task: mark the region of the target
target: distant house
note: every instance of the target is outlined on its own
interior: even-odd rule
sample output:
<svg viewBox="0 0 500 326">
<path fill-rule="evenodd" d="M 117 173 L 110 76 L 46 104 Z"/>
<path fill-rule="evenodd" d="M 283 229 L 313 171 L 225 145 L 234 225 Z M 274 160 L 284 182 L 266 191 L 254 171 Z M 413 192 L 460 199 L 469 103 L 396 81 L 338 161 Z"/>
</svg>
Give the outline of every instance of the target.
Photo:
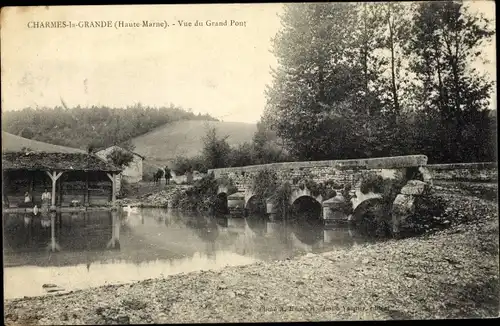
<svg viewBox="0 0 500 326">
<path fill-rule="evenodd" d="M 133 161 L 129 163 L 129 165 L 122 171 L 121 176 L 126 182 L 131 183 L 136 183 L 143 180 L 143 161 L 145 157 L 139 154 L 115 145 L 105 149 L 99 151 L 95 153 L 97 156 L 107 161 L 107 155 L 113 151 L 114 149 L 118 149 L 124 151 L 130 152 L 134 157 Z"/>
</svg>

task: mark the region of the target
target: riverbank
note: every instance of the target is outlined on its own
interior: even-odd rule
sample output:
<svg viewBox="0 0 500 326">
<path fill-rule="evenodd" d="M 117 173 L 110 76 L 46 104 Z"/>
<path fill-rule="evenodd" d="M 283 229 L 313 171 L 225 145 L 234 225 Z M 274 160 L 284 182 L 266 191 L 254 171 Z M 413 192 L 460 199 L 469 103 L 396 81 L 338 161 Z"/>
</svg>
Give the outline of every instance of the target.
<svg viewBox="0 0 500 326">
<path fill-rule="evenodd" d="M 144 189 L 134 189 L 127 194 L 127 197 L 116 200 L 117 205 L 122 206 L 140 207 L 155 208 L 167 208 L 169 204 L 172 200 L 174 195 L 179 192 L 190 188 L 192 186 L 186 185 L 167 185 L 152 187 L 148 187 L 147 183 L 146 186 L 141 187 Z"/>
<path fill-rule="evenodd" d="M 5 301 L 4 324 L 79 324 L 128 323 L 249 322 L 344 320 L 361 319 L 418 319 L 498 316 L 499 303 L 498 252 L 498 221 L 496 203 L 480 199 L 463 197 L 463 205 L 454 208 L 464 217 L 456 220 L 461 222 L 445 230 L 419 237 L 355 246 L 349 249 L 341 249 L 318 255 L 310 254 L 290 260 L 258 263 L 239 267 L 227 267 L 220 271 L 202 271 L 124 285 L 108 286 L 78 291 L 68 294 Z"/>
</svg>

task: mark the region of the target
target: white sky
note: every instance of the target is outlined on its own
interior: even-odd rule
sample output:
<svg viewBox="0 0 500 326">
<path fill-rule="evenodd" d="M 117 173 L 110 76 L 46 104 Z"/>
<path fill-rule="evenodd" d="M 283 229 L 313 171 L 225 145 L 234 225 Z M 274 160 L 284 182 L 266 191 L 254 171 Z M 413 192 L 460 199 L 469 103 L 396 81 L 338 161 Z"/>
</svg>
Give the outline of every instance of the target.
<svg viewBox="0 0 500 326">
<path fill-rule="evenodd" d="M 277 14 L 281 11 L 281 4 L 251 4 L 213 5 L 62 7 L 39 7 L 27 9 L 3 8 L 1 26 L 2 84 L 2 110 L 20 109 L 27 106 L 36 107 L 61 105 L 60 97 L 70 106 L 106 105 L 113 107 L 125 107 L 139 102 L 144 105 L 159 106 L 173 104 L 191 109 L 195 112 L 208 113 L 225 121 L 257 122 L 265 106 L 265 86 L 271 82 L 270 67 L 276 66 L 276 60 L 271 53 L 271 39 L 281 27 Z M 77 22 L 85 20 L 92 21 L 105 20 L 135 22 L 146 20 L 166 20 L 171 26 L 166 29 L 153 28 L 105 29 L 94 28 L 34 29 L 27 28 L 27 23 L 34 20 L 39 21 L 60 20 Z M 246 21 L 246 27 L 178 27 L 178 19 L 189 21 Z M 478 1 L 471 5 L 489 18 L 495 19 L 494 2 Z M 483 67 L 496 80 L 495 46 L 493 42 L 485 51 L 491 62 Z"/>
</svg>

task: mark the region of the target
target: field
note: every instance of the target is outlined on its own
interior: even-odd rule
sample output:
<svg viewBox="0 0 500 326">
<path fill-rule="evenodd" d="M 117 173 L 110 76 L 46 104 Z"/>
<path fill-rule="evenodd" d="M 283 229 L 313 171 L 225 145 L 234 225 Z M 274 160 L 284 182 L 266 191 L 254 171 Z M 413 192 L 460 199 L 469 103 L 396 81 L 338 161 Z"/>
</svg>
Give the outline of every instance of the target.
<svg viewBox="0 0 500 326">
<path fill-rule="evenodd" d="M 147 166 L 154 167 L 165 166 L 178 156 L 182 156 L 191 157 L 199 154 L 203 146 L 203 139 L 209 127 L 215 127 L 219 136 L 228 136 L 227 141 L 232 146 L 252 141 L 252 138 L 257 129 L 256 124 L 235 122 L 202 121 L 190 120 L 170 123 L 155 129 L 145 134 L 132 139 L 136 152 L 146 157 L 145 170 L 149 168 Z"/>
<path fill-rule="evenodd" d="M 5 132 L 2 132 L 2 152 L 11 151 L 19 151 L 24 148 L 28 148 L 34 151 L 54 152 L 71 153 L 82 153 L 86 152 L 80 149 L 79 149 L 56 145 L 51 144 L 39 141 L 29 139 L 25 138 Z"/>
</svg>

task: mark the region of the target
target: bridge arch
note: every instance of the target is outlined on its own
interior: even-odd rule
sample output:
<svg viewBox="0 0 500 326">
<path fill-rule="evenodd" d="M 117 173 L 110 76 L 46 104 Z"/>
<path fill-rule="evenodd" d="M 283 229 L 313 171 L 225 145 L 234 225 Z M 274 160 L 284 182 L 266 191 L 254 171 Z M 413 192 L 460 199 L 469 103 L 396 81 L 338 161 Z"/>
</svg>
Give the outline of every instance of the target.
<svg viewBox="0 0 500 326">
<path fill-rule="evenodd" d="M 321 220 L 322 214 L 322 207 L 321 202 L 315 197 L 306 195 L 302 195 L 302 196 L 295 198 L 291 206 L 291 218 L 295 220 Z"/>
<path fill-rule="evenodd" d="M 219 185 L 217 191 L 217 195 L 222 194 L 220 193 L 225 193 L 227 197 L 229 191 L 228 187 L 224 185 L 224 186 Z"/>
<path fill-rule="evenodd" d="M 251 215 L 254 214 L 262 214 L 266 213 L 266 202 L 256 195 L 251 195 L 250 197 L 246 198 L 245 199 L 245 209 L 247 213 Z"/>
<path fill-rule="evenodd" d="M 296 200 L 302 197 L 307 196 L 305 197 L 310 197 L 315 200 L 320 204 L 324 201 L 321 195 L 315 197 L 307 187 L 305 187 L 302 189 L 298 188 L 298 189 L 293 190 L 290 196 L 289 203 L 291 205 L 293 205 Z"/>
<path fill-rule="evenodd" d="M 358 230 L 362 233 L 373 235 L 382 236 L 388 235 L 390 232 L 390 225 L 391 217 L 387 209 L 386 204 L 382 198 L 374 197 L 365 200 L 357 205 L 354 209 L 352 216 L 352 222 L 357 226 Z"/>
<path fill-rule="evenodd" d="M 254 194 L 251 194 L 249 197 L 245 196 L 245 209 L 248 209 L 250 205 L 251 205 L 253 201 L 254 202 L 258 201 L 258 196 Z"/>
<path fill-rule="evenodd" d="M 228 194 L 225 192 L 218 192 L 218 193 L 213 204 L 214 211 L 217 213 L 226 214 L 229 212 L 228 201 Z"/>
</svg>

